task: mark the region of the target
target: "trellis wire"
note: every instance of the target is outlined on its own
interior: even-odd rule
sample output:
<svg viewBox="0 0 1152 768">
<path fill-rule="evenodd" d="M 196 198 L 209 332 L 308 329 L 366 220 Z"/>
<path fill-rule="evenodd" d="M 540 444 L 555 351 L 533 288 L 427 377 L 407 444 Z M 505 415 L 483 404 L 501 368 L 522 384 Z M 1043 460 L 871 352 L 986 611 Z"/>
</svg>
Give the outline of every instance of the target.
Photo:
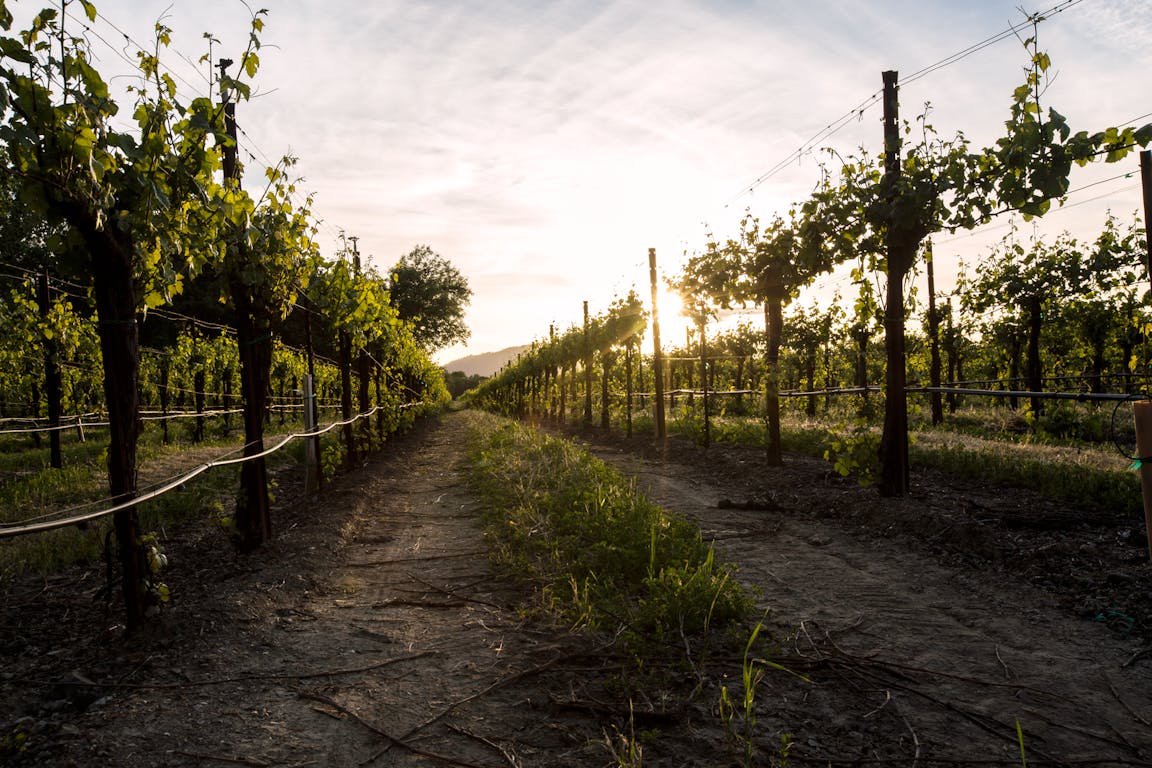
<svg viewBox="0 0 1152 768">
<path fill-rule="evenodd" d="M 996 397 L 1010 397 L 1086 401 L 1119 401 L 1147 399 L 1144 394 L 1068 392 L 1053 392 L 1018 390 L 995 390 L 954 387 L 908 387 L 905 391 L 909 393 L 936 393 Z M 878 393 L 883 391 L 880 385 L 871 385 L 867 387 L 846 387 L 801 391 L 797 390 L 786 390 L 778 392 L 776 396 L 781 398 Z M 765 393 L 763 389 L 757 390 L 727 390 L 723 391 L 707 390 L 709 395 L 757 395 Z M 673 395 L 681 396 L 686 395 L 703 396 L 705 389 L 679 389 L 664 393 L 666 397 Z M 656 393 L 649 392 L 633 393 L 633 397 L 653 397 Z M 613 393 L 612 397 L 625 398 L 625 394 Z"/>
<path fill-rule="evenodd" d="M 319 431 L 289 434 L 273 446 L 257 454 L 231 459 L 219 459 L 198 466 L 149 492 L 108 508 L 92 512 L 40 523 L 26 524 L 21 523 L 7 524 L 0 524 L 0 539 L 9 538 L 56 529 L 101 518 L 153 499 L 179 487 L 190 480 L 212 468 L 240 464 L 267 456 L 279 450 L 295 439 L 318 437 L 338 427 L 346 426 L 362 419 L 371 417 L 381 410 L 381 406 L 376 406 L 370 410 L 360 413 L 347 420 L 334 422 Z M 421 403 L 409 403 L 398 406 L 399 410 L 413 407 Z"/>
</svg>

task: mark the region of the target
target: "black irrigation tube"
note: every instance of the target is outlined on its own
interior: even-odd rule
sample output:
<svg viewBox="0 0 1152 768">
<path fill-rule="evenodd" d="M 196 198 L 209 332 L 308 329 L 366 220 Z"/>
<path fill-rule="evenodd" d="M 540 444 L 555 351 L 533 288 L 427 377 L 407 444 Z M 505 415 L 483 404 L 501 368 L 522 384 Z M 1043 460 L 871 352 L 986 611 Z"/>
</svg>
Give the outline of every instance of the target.
<svg viewBox="0 0 1152 768">
<path fill-rule="evenodd" d="M 883 389 L 879 386 L 870 386 L 865 388 L 856 387 L 850 388 L 836 388 L 824 390 L 806 391 L 798 391 L 790 390 L 777 393 L 778 397 L 803 397 L 830 394 L 861 394 L 865 392 L 879 392 Z M 754 390 L 708 390 L 708 395 L 760 395 L 764 393 L 764 389 Z M 672 395 L 682 396 L 687 395 L 703 396 L 704 390 L 693 390 L 680 389 L 664 392 L 666 398 Z M 633 397 L 653 397 L 656 393 L 648 392 L 633 393 Z M 625 394 L 613 393 L 612 396 L 618 398 L 626 398 Z"/>
<path fill-rule="evenodd" d="M 910 393 L 938 393 L 996 397 L 1010 397 L 1044 399 L 1086 401 L 1116 401 L 1139 400 L 1147 399 L 1147 395 L 1115 393 L 1082 393 L 1004 390 L 977 390 L 964 388 L 942 387 L 912 387 L 905 390 Z"/>
<path fill-rule="evenodd" d="M 1149 399 L 1147 394 L 1053 392 L 1014 390 L 995 390 L 952 387 L 907 387 L 906 393 L 934 393 L 995 397 L 1011 397 L 1062 400 L 1087 401 L 1108 401 L 1112 402 Z M 837 388 L 807 391 L 782 391 L 776 394 L 780 398 L 873 393 L 882 392 L 882 387 L 873 385 L 865 387 Z M 744 390 L 722 391 L 707 390 L 709 395 L 732 395 L 763 394 L 763 390 Z M 681 390 L 664 393 L 666 397 L 673 395 L 703 395 L 704 390 Z M 633 397 L 653 397 L 655 393 L 633 393 Z M 615 398 L 625 398 L 625 394 L 615 393 Z"/>
<path fill-rule="evenodd" d="M 1104 373 L 1099 375 L 1091 374 L 1042 376 L 1040 381 L 1085 381 L 1111 379 L 1130 380 L 1144 380 L 1152 378 L 1152 374 L 1146 373 Z M 989 379 L 979 379 L 950 382 L 951 385 L 958 386 L 1001 384 L 1027 381 L 1026 377 L 1020 376 L 997 379 L 993 378 Z"/>
<path fill-rule="evenodd" d="M 809 397 L 823 395 L 860 394 L 881 392 L 882 388 L 876 384 L 864 387 L 842 387 L 808 391 L 787 390 L 777 393 L 779 397 Z"/>
</svg>

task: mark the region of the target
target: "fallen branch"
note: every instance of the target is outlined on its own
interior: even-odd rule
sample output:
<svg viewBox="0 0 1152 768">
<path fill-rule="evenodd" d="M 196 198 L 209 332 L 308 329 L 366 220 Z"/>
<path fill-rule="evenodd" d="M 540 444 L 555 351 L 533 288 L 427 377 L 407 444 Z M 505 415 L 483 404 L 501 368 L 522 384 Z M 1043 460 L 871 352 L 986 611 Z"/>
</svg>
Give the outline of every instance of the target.
<svg viewBox="0 0 1152 768">
<path fill-rule="evenodd" d="M 1137 651 L 1128 658 L 1121 666 L 1122 668 L 1126 668 L 1130 666 L 1138 660 L 1151 653 L 1152 653 L 1152 646 L 1150 646 Z"/>
<path fill-rule="evenodd" d="M 492 768 L 460 759 L 431 752 L 405 741 L 403 737 L 396 737 L 367 721 L 348 708 L 327 696 L 317 693 L 298 690 L 297 695 L 302 698 L 313 700 L 326 705 L 351 718 L 367 729 L 387 740 L 392 744 L 400 746 L 413 754 L 446 763 L 450 765 L 462 766 L 466 768 Z M 374 757 L 365 762 L 371 762 Z"/>
<path fill-rule="evenodd" d="M 446 726 L 451 730 L 461 735 L 479 742 L 499 752 L 504 759 L 508 762 L 510 768 L 521 768 L 521 764 L 514 755 L 500 745 L 484 737 L 452 724 Z"/>
<path fill-rule="evenodd" d="M 878 706 L 862 716 L 862 719 L 868 719 L 881 711 L 892 699 L 890 690 L 884 689 L 885 698 L 884 701 Z"/>
<path fill-rule="evenodd" d="M 405 574 L 414 581 L 424 585 L 428 588 L 459 600 L 486 606 L 491 607 L 497 610 L 505 610 L 505 607 L 491 602 L 462 595 L 455 591 L 446 587 L 440 587 L 420 578 L 410 572 Z"/>
<path fill-rule="evenodd" d="M 1017 734 L 1002 723 L 979 713 L 972 712 L 909 685 L 882 680 L 877 674 L 859 666 L 856 671 L 863 676 L 870 677 L 882 685 L 887 685 L 921 697 L 946 710 L 959 715 L 987 733 L 1010 742 L 1016 742 Z M 1050 756 L 1035 747 L 1030 750 L 1039 758 L 1050 759 Z"/>
<path fill-rule="evenodd" d="M 999 650 L 998 646 L 994 646 L 994 651 L 997 659 L 1000 663 L 1004 670 L 1005 679 L 1011 679 L 1010 669 L 1001 656 Z"/>
<path fill-rule="evenodd" d="M 1111 691 L 1116 699 L 1132 717 L 1141 723 L 1146 726 L 1152 727 L 1152 723 L 1137 713 L 1120 695 L 1110 678 L 1105 678 Z"/>
<path fill-rule="evenodd" d="M 459 707 L 501 688 L 523 679 L 546 671 L 559 661 L 561 657 L 557 657 L 544 664 L 500 679 L 483 689 L 449 704 L 437 714 L 406 732 L 402 738 L 410 738 L 425 729 L 442 719 Z"/>
<path fill-rule="evenodd" d="M 400 738 L 409 739 L 442 719 L 458 708 L 470 702 L 483 697 L 494 691 L 521 680 L 547 671 L 565 659 L 599 653 L 614 645 L 618 638 L 614 636 L 612 640 L 592 650 L 583 650 L 570 654 L 563 654 L 555 657 L 545 663 L 500 679 L 483 689 L 449 704 L 435 715 L 405 732 Z M 390 746 L 386 746 L 365 763 L 370 763 L 388 751 Z"/>
<path fill-rule="evenodd" d="M 261 680 L 304 680 L 325 677 L 330 677 L 367 672 L 394 664 L 433 655 L 435 651 L 425 651 L 419 653 L 387 660 L 360 667 L 304 673 L 290 673 L 249 675 L 179 683 L 134 683 L 77 681 L 48 681 L 15 679 L 10 682 L 24 685 L 86 688 L 90 687 L 129 690 L 173 690 Z"/>
<path fill-rule="evenodd" d="M 908 729 L 912 737 L 915 749 L 915 751 L 912 762 L 913 768 L 915 767 L 919 760 L 921 752 L 921 746 L 916 733 L 907 718 L 901 715 L 901 718 Z"/>
<path fill-rule="evenodd" d="M 1024 708 L 1023 711 L 1044 721 L 1051 726 L 1062 729 L 1088 737 L 1117 748 L 1126 749 L 1139 756 L 1140 750 L 1119 732 L 1115 732 L 1120 739 L 1115 739 L 1087 728 L 1054 720 L 1043 713 L 1031 708 Z"/>
<path fill-rule="evenodd" d="M 883 668 L 896 673 L 917 673 L 990 687 L 1005 688 L 1016 690 L 1025 690 L 1038 694 L 1070 701 L 1068 696 L 1018 683 L 999 682 L 922 667 L 908 665 L 882 660 L 873 656 L 864 657 L 852 654 L 834 645 L 838 654 L 821 654 L 819 661 L 832 662 L 851 662 L 862 666 L 867 665 Z M 814 649 L 821 653 L 816 645 L 812 643 Z M 907 680 L 912 681 L 907 675 L 901 674 Z"/>
<path fill-rule="evenodd" d="M 394 607 L 411 607 L 435 609 L 444 609 L 465 607 L 467 603 L 463 601 L 432 601 L 401 599 L 388 599 L 371 604 L 371 608 L 376 609 L 382 609 Z"/>
<path fill-rule="evenodd" d="M 404 558 L 362 562 L 353 562 L 347 563 L 348 567 L 362 568 L 363 567 L 373 567 L 404 563 L 426 562 L 430 561 L 461 558 L 487 554 L 487 550 L 475 550 L 453 554 L 434 555 L 422 557 Z"/>
</svg>

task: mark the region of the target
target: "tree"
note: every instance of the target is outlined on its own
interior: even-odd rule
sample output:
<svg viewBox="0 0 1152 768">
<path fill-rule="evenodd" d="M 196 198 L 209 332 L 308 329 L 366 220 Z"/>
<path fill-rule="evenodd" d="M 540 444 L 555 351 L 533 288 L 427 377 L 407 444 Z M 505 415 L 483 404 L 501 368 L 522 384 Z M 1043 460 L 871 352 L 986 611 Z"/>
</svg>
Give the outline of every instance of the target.
<svg viewBox="0 0 1152 768">
<path fill-rule="evenodd" d="M 405 324 L 398 318 L 396 309 L 389 303 L 385 281 L 372 270 L 358 270 L 355 261 L 349 262 L 350 251 L 343 250 L 339 259 L 330 263 L 313 262 L 316 268 L 309 280 L 306 295 L 310 305 L 327 318 L 326 326 L 337 335 L 340 371 L 342 419 L 349 420 L 353 417 L 352 380 L 353 357 L 381 338 L 389 339 L 397 327 Z M 351 469 L 357 459 L 357 446 L 353 428 L 351 423 L 344 425 L 345 465 Z M 367 393 L 366 373 L 361 368 L 360 392 Z M 414 394 L 420 394 L 414 383 L 401 382 L 401 386 L 411 387 Z M 362 432 L 366 443 L 369 435 L 366 427 Z M 439 384 L 446 394 L 441 375 Z"/>
<path fill-rule="evenodd" d="M 576 403 L 576 365 L 584 365 L 586 395 L 590 395 L 594 353 L 599 353 L 601 358 L 602 399 L 605 404 L 608 400 L 604 393 L 617 347 L 633 345 L 646 328 L 646 316 L 641 301 L 633 290 L 625 298 L 616 298 L 606 312 L 594 317 L 589 315 L 583 325 L 571 327 L 562 334 L 551 333 L 547 341 L 532 344 L 531 349 L 519 355 L 496 375 L 481 382 L 471 394 L 473 403 L 505 415 L 521 417 L 530 412 L 530 405 L 539 410 L 542 381 L 559 370 L 559 412 L 561 420 L 565 419 L 569 401 Z M 585 424 L 591 423 L 591 405 L 587 406 Z M 571 392 L 564 386 L 565 375 L 567 371 Z"/>
<path fill-rule="evenodd" d="M 445 372 L 445 383 L 452 398 L 458 398 L 466 392 L 478 386 L 488 378 L 479 374 L 475 374 L 469 375 L 461 371 Z"/>
<path fill-rule="evenodd" d="M 787 318 L 786 330 L 783 336 L 783 343 L 798 355 L 804 378 L 803 388 L 813 393 L 808 395 L 805 413 L 812 418 L 816 415 L 817 396 L 814 392 L 817 385 L 816 376 L 818 368 L 818 353 L 821 347 L 830 343 L 833 320 L 833 311 L 822 312 L 816 305 L 806 308 L 799 308 Z"/>
<path fill-rule="evenodd" d="M 1031 63 L 1025 83 L 1015 89 L 1005 135 L 980 153 L 972 153 L 962 133 L 950 140 L 941 140 L 925 121 L 921 140 L 905 149 L 897 117 L 897 72 L 884 72 L 884 152 L 881 164 L 863 155 L 844 163 L 838 185 L 826 184 L 803 208 L 805 214 L 822 209 L 824 217 L 841 220 L 836 240 L 856 245 L 872 241 L 872 247 L 859 249 L 872 255 L 874 266 L 886 273 L 885 330 L 886 349 L 885 420 L 880 447 L 882 467 L 879 489 L 884 496 L 901 496 L 909 490 L 904 285 L 924 238 L 936 231 L 972 227 L 1000 212 L 1019 211 L 1027 218 L 1047 213 L 1053 200 L 1067 194 L 1072 164 L 1082 166 L 1102 156 L 1107 163 L 1123 159 L 1133 148 L 1152 142 L 1152 124 L 1138 128 L 1110 128 L 1091 134 L 1083 130 L 1073 135 L 1065 117 L 1053 109 L 1042 110 L 1040 100 L 1052 61 L 1037 48 L 1035 36 L 1024 41 Z"/>
<path fill-rule="evenodd" d="M 45 270 L 55 261 L 55 257 L 48 245 L 49 239 L 59 241 L 63 233 L 59 231 L 59 223 L 55 224 L 19 199 L 22 184 L 16 177 L 6 174 L 0 178 L 0 259 L 8 264 L 36 271 Z M 9 167 L 8 157 L 1 157 L 0 164 Z M 77 276 L 70 273 L 61 276 L 71 278 Z"/>
<path fill-rule="evenodd" d="M 744 396 L 742 392 L 746 385 L 746 380 L 751 379 L 751 388 L 755 389 L 757 378 L 754 372 L 754 358 L 761 350 L 764 334 L 755 330 L 750 322 L 741 322 L 736 327 L 725 332 L 716 341 L 717 350 L 733 358 L 733 368 L 732 381 L 733 387 L 737 392 L 734 411 L 742 416 L 745 412 Z"/>
<path fill-rule="evenodd" d="M 865 278 L 863 268 L 854 269 L 852 275 L 858 290 L 853 305 L 853 314 L 848 332 L 852 340 L 854 353 L 854 371 L 853 382 L 856 388 L 861 389 L 861 404 L 858 412 L 861 417 L 868 416 L 872 413 L 869 397 L 869 346 L 878 328 L 882 327 L 883 317 L 876 302 L 876 293 L 871 283 Z"/>
<path fill-rule="evenodd" d="M 1110 215 L 1093 247 L 1087 249 L 1068 233 L 1063 233 L 1051 245 L 1036 237 L 1026 248 L 1011 232 L 988 257 L 981 260 L 972 283 L 966 286 L 965 302 L 972 311 L 980 313 L 998 309 L 1011 326 L 1023 331 L 1025 387 L 1032 392 L 1043 392 L 1042 334 L 1046 326 L 1066 309 L 1073 322 L 1070 337 L 1079 336 L 1089 348 L 1090 372 L 1095 375 L 1097 390 L 1104 365 L 1104 347 L 1111 333 L 1114 302 L 1118 290 L 1133 282 L 1142 259 L 1143 243 L 1136 227 L 1121 232 Z M 1042 399 L 1032 398 L 1032 411 L 1042 413 Z"/>
<path fill-rule="evenodd" d="M 50 275 L 59 275 L 59 266 L 53 266 L 54 255 L 48 247 L 49 239 L 60 240 L 59 224 L 55 226 L 18 199 L 19 186 L 15 178 L 5 175 L 0 181 L 0 258 L 7 266 L 40 272 L 39 285 L 35 292 L 38 296 L 39 310 L 36 314 L 39 327 L 35 334 L 41 342 L 40 356 L 43 361 L 42 376 L 50 426 L 58 428 L 62 397 L 61 372 L 59 364 L 59 345 L 51 327 L 45 324 L 51 302 Z M 60 432 L 56 430 L 49 433 L 50 451 L 50 464 L 54 469 L 62 466 Z M 32 390 L 37 396 L 30 399 L 32 415 L 39 416 L 40 387 L 34 376 Z M 35 445 L 40 445 L 40 433 L 33 433 Z M 30 361 L 21 361 L 22 367 L 27 365 Z"/>
<path fill-rule="evenodd" d="M 68 242 L 58 244 L 82 252 L 93 283 L 110 426 L 108 478 L 112 499 L 128 505 L 113 517 L 122 571 L 127 624 L 130 629 L 143 624 L 147 573 L 135 507 L 139 393 L 139 339 L 136 314 L 147 306 L 157 307 L 180 290 L 184 277 L 216 255 L 212 220 L 198 206 L 221 160 L 207 138 L 219 128 L 220 115 L 207 97 L 178 104 L 175 81 L 160 68 L 159 53 L 170 41 L 170 30 L 158 23 L 154 52 L 138 52 L 139 81 L 128 88 L 137 101 L 127 130 L 106 83 L 93 66 L 87 38 L 66 33 L 67 1 L 61 10 L 46 8 L 34 18 L 29 28 L 17 36 L 0 35 L 0 78 L 3 94 L 0 139 L 9 149 L 12 174 L 21 181 L 21 200 L 32 208 L 68 225 Z M 0 3 L 0 27 L 7 33 L 14 21 L 11 13 Z M 95 20 L 97 11 L 91 1 L 79 0 L 88 19 Z"/>
<path fill-rule="evenodd" d="M 617 347 L 621 345 L 625 347 L 626 362 L 630 365 L 632 347 L 647 325 L 643 305 L 635 291 L 631 289 L 626 297 L 614 299 L 607 312 L 596 319 L 593 334 L 593 340 L 601 365 L 601 428 L 607 430 L 610 425 L 610 404 L 609 385 L 613 366 L 617 358 Z M 627 417 L 630 425 L 631 391 L 631 379 L 625 383 L 628 390 L 626 402 Z"/>
<path fill-rule="evenodd" d="M 796 223 L 777 218 L 763 228 L 758 219 L 749 214 L 744 217 L 739 236 L 724 243 L 710 242 L 705 252 L 689 259 L 676 285 L 687 295 L 707 295 L 722 308 L 729 309 L 733 304 L 760 303 L 764 308 L 766 340 L 766 417 L 768 426 L 767 459 L 770 465 L 781 465 L 779 397 L 779 355 L 783 330 L 783 307 L 798 295 L 800 289 L 831 268 L 831 251 L 822 247 L 812 247 L 813 242 L 823 244 L 823 239 L 810 236 L 798 229 Z"/>
<path fill-rule="evenodd" d="M 1050 318 L 1091 275 L 1081 246 L 1070 234 L 1064 233 L 1051 245 L 1037 238 L 1026 248 L 1015 236 L 1014 232 L 1006 236 L 999 247 L 978 265 L 974 283 L 965 297 L 972 311 L 980 313 L 998 308 L 1009 322 L 1007 326 L 1023 331 L 1025 355 L 1024 368 L 1024 385 L 1029 391 L 1043 392 L 1043 367 L 1041 355 L 1041 335 L 1046 317 Z M 1033 397 L 1032 407 L 1034 413 L 1042 413 L 1042 400 Z"/>
<path fill-rule="evenodd" d="M 226 178 L 218 208 L 231 214 L 224 233 L 227 244 L 221 266 L 237 330 L 245 436 L 244 456 L 253 458 L 241 465 L 240 491 L 237 496 L 235 519 L 241 548 L 254 549 L 272 536 L 263 438 L 265 413 L 270 389 L 274 337 L 290 310 L 300 287 L 319 256 L 313 237 L 315 230 L 310 211 L 311 197 L 299 208 L 292 207 L 291 196 L 296 189 L 283 173 L 295 160 L 285 157 L 280 166 L 267 170 L 268 185 L 260 201 L 253 203 L 239 185 L 239 178 Z"/>
<path fill-rule="evenodd" d="M 470 333 L 464 322 L 465 310 L 473 294 L 465 277 L 445 258 L 426 245 L 418 245 L 395 264 L 391 270 L 390 301 L 402 320 L 412 323 L 416 342 L 430 352 L 467 339 Z"/>
</svg>

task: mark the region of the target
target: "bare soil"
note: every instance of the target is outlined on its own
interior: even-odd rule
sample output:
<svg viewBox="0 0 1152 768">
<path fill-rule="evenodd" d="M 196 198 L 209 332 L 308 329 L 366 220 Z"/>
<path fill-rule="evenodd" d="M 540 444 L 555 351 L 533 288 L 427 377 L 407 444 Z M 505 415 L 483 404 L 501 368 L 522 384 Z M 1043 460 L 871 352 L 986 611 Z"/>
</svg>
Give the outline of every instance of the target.
<svg viewBox="0 0 1152 768">
<path fill-rule="evenodd" d="M 624 764 L 629 740 L 643 746 L 643 765 L 741 765 L 742 741 L 726 731 L 715 712 L 721 684 L 740 698 L 740 640 L 666 649 L 640 673 L 610 638 L 569 632 L 526 616 L 533 589 L 491 567 L 476 500 L 465 482 L 463 446 L 469 413 L 455 413 L 422 425 L 318 495 L 278 510 L 276 541 L 252 556 L 235 555 L 221 532 L 201 522 L 165 532 L 173 599 L 145 632 L 127 639 L 101 594 L 103 573 L 89 568 L 12 584 L 0 600 L 0 764 L 16 766 L 584 766 Z M 765 467 L 760 452 L 729 447 L 702 449 L 674 441 L 661 452 L 648 441 L 586 434 L 591 448 L 629 474 L 661 505 L 696 519 L 767 610 L 776 664 L 759 684 L 751 764 L 769 765 L 783 760 L 782 736 L 791 740 L 788 761 L 797 765 L 1019 765 L 1021 728 L 1029 765 L 1152 765 L 1152 658 L 1146 645 L 1152 613 L 1152 570 L 1135 521 L 1056 505 L 1019 489 L 966 486 L 937 473 L 915 472 L 912 495 L 888 500 L 831 474 L 825 462 L 790 455 L 784 468 Z M 280 478 L 281 499 L 299 495 L 296 478 Z"/>
</svg>

